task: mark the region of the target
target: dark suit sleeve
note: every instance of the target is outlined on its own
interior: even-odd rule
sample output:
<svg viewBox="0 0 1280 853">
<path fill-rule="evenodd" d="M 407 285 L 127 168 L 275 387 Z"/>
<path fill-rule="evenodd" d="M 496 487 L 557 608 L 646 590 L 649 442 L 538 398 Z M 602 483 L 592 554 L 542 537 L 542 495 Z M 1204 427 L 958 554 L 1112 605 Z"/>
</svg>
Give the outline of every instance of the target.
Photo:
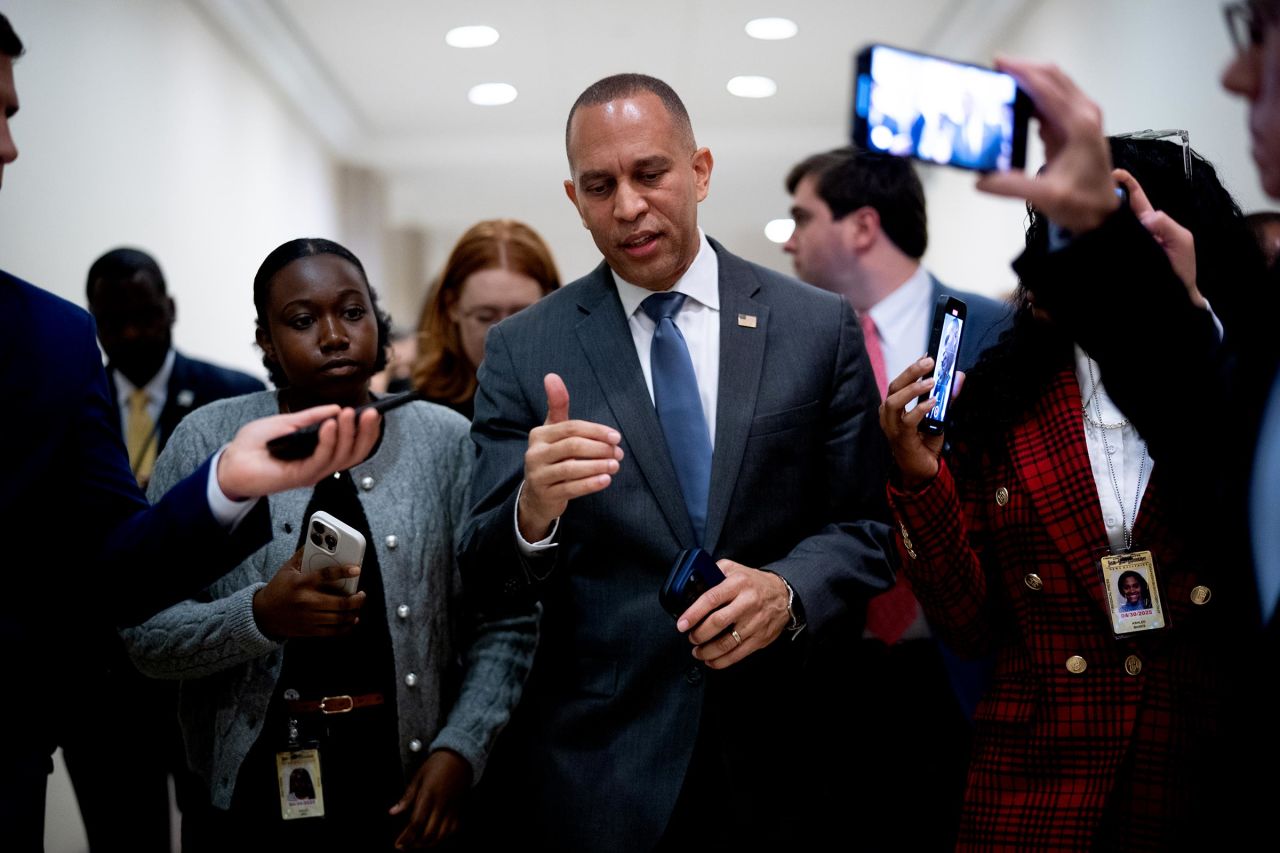
<svg viewBox="0 0 1280 853">
<path fill-rule="evenodd" d="M 103 543 L 100 560 L 91 570 L 94 576 L 111 579 L 94 585 L 104 596 L 112 619 L 121 625 L 134 624 L 208 584 L 270 539 L 269 513 L 263 500 L 229 536 L 212 516 L 206 496 L 208 462 L 182 482 L 153 507 L 149 507 L 130 470 L 114 419 L 118 418 L 95 347 L 81 361 L 86 365 L 78 402 L 71 414 L 77 421 L 68 450 L 74 457 L 65 468 L 76 480 L 66 485 L 81 510 L 68 519 L 70 535 L 89 534 Z"/>
<path fill-rule="evenodd" d="M 523 555 L 518 547 L 514 525 L 516 501 L 523 476 L 523 457 L 528 445 L 528 432 L 545 419 L 545 411 L 537 412 L 519 385 L 515 368 L 502 328 L 491 328 L 486 340 L 486 354 L 481 366 L 471 435 L 478 453 L 472 481 L 473 508 L 462 537 L 459 553 L 459 566 L 467 592 L 482 609 L 491 610 L 505 602 L 523 606 L 533 597 L 535 581 L 544 579 L 555 568 L 560 547 L 530 558 Z"/>
<path fill-rule="evenodd" d="M 817 485 L 824 489 L 829 515 L 813 534 L 799 541 L 786 557 L 765 567 L 787 579 L 802 604 L 808 625 L 819 633 L 829 624 L 854 612 L 860 618 L 867 599 L 893 585 L 893 546 L 888 523 L 889 514 L 885 494 L 889 457 L 888 446 L 878 421 L 879 396 L 852 309 L 842 300 L 842 313 L 834 359 L 825 448 L 825 482 Z"/>
</svg>

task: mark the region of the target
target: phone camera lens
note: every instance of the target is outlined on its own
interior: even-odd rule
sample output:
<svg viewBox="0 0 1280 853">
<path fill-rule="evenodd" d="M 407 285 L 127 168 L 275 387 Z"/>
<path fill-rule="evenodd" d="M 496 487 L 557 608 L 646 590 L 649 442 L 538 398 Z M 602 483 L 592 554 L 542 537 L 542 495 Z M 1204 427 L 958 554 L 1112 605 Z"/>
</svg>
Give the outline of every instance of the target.
<svg viewBox="0 0 1280 853">
<path fill-rule="evenodd" d="M 322 542 L 321 538 L 319 534 L 313 531 L 310 536 L 311 541 L 317 546 L 321 546 Z"/>
<path fill-rule="evenodd" d="M 312 524 L 312 533 L 318 534 L 322 532 L 323 528 L 319 522 L 313 521 Z"/>
<path fill-rule="evenodd" d="M 329 550 L 333 550 L 336 549 L 337 543 L 337 538 L 332 535 L 326 535 L 324 541 Z"/>
</svg>

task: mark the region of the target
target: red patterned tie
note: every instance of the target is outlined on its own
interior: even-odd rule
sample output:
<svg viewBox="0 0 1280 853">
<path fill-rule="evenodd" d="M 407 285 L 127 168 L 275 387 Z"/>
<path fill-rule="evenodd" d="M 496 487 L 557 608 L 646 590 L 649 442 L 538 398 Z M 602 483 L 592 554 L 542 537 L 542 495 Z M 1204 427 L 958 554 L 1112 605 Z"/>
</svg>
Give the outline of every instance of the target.
<svg viewBox="0 0 1280 853">
<path fill-rule="evenodd" d="M 859 317 L 864 338 L 864 342 L 881 399 L 886 396 L 888 384 L 887 372 L 877 326 L 869 313 L 864 313 Z"/>
<path fill-rule="evenodd" d="M 867 608 L 866 627 L 868 632 L 888 645 L 894 645 L 916 620 L 919 606 L 904 575 L 899 573 L 895 586 L 870 600 Z M 885 397 L 888 385 L 887 372 L 877 327 L 869 313 L 863 313 L 860 318 L 866 349 L 881 398 Z"/>
</svg>

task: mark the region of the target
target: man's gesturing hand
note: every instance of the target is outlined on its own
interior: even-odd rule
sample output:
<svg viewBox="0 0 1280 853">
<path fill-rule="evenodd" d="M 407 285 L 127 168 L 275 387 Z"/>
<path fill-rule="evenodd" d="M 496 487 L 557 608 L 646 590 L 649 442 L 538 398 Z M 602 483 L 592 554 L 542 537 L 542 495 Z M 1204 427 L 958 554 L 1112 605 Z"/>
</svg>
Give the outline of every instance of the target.
<svg viewBox="0 0 1280 853">
<path fill-rule="evenodd" d="M 609 486 L 623 457 L 620 434 L 612 428 L 592 422 L 569 419 L 569 393 L 561 377 L 551 372 L 543 378 L 547 399 L 547 415 L 544 424 L 531 430 L 525 457 L 524 483 L 517 512 L 517 518 L 521 534 L 527 542 L 535 542 L 545 537 L 555 519 L 562 515 L 571 499 L 600 491 Z"/>
</svg>

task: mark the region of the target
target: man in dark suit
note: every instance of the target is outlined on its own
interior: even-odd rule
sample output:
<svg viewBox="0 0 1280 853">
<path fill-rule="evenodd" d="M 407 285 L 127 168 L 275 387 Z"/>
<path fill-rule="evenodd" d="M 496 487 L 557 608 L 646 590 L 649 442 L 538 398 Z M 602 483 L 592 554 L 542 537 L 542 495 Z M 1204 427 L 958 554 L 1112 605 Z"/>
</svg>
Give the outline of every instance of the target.
<svg viewBox="0 0 1280 853">
<path fill-rule="evenodd" d="M 199 807 L 202 787 L 188 771 L 177 720 L 177 683 L 146 679 L 133 668 L 115 631 L 108 626 L 96 648 L 100 653 L 96 667 L 86 661 L 83 669 L 86 685 L 105 701 L 101 719 L 115 734 L 110 738 L 71 722 L 60 737 L 68 772 L 74 787 L 91 849 L 170 850 L 168 775 L 174 775 L 178 806 L 184 814 Z M 104 254 L 90 266 L 85 294 L 97 327 L 98 340 L 108 359 L 107 376 L 120 415 L 115 421 L 139 484 L 145 489 L 156 458 L 182 417 L 199 406 L 221 399 L 264 389 L 263 383 L 249 375 L 183 356 L 174 349 L 171 341 L 176 308 L 158 264 L 147 252 L 119 247 Z M 185 831 L 190 822 L 184 821 L 184 846 L 190 846 Z"/>
<path fill-rule="evenodd" d="M 958 660 L 937 642 L 906 581 L 900 576 L 893 589 L 871 601 L 863 636 L 824 649 L 825 668 L 839 676 L 817 681 L 815 705 L 834 722 L 842 719 L 857 729 L 875 720 L 887 728 L 886 736 L 830 756 L 833 767 L 857 768 L 836 774 L 840 782 L 825 789 L 831 809 L 844 802 L 861 815 L 862 839 L 873 849 L 949 850 L 954 847 L 968 759 L 971 714 L 988 680 L 989 663 Z M 913 164 L 907 159 L 847 147 L 812 155 L 794 166 L 786 178 L 796 230 L 782 248 L 792 256 L 799 279 L 841 296 L 857 311 L 882 397 L 888 382 L 928 350 L 934 307 L 940 295 L 961 299 L 968 306 L 957 363 L 967 371 L 1007 325 L 1012 312 L 995 300 L 944 286 L 920 264 L 928 241 L 925 194 Z M 935 818 L 922 823 L 911 818 L 923 810 Z"/>
<path fill-rule="evenodd" d="M 564 849 L 632 850 L 802 842 L 813 824 L 811 757 L 823 742 L 849 733 L 806 728 L 797 678 L 807 643 L 859 618 L 866 597 L 890 584 L 883 515 L 884 447 L 875 435 L 877 393 L 851 310 L 836 298 L 741 260 L 703 236 L 697 225 L 697 204 L 708 194 L 711 152 L 696 146 L 687 113 L 671 87 L 650 77 L 628 73 L 589 86 L 571 109 L 566 135 L 571 174 L 565 191 L 606 260 L 593 272 L 491 330 L 481 371 L 473 434 L 480 450 L 473 490 L 477 502 L 462 545 L 464 579 L 491 607 L 500 595 L 536 594 L 545 606 L 538 655 L 508 745 L 505 793 L 495 812 L 524 842 Z M 679 549 L 699 545 L 715 556 L 726 577 L 673 622 L 658 604 L 658 591 Z"/>
<path fill-rule="evenodd" d="M 89 309 L 96 322 L 99 342 L 108 359 L 107 374 L 119 400 L 121 432 L 130 453 L 130 463 L 144 488 L 154 461 L 181 419 L 192 410 L 215 400 L 265 389 L 264 383 L 247 374 L 186 357 L 172 347 L 172 330 L 177 310 L 157 262 L 148 254 L 136 249 L 116 248 L 99 257 L 89 269 L 86 292 Z"/>
<path fill-rule="evenodd" d="M 926 351 L 932 326 L 932 309 L 940 295 L 964 300 L 967 310 L 959 362 L 961 371 L 971 368 L 984 348 L 993 344 L 1012 318 L 1008 306 L 978 294 L 947 287 L 926 271 L 920 262 L 928 243 L 926 198 L 915 168 L 908 159 L 846 147 L 810 156 L 793 167 L 786 179 L 796 229 L 782 249 L 793 257 L 797 278 L 844 297 L 860 316 L 882 314 L 888 308 L 893 314 L 888 323 L 875 322 L 890 380 Z"/>
<path fill-rule="evenodd" d="M 148 507 L 127 464 L 89 315 L 78 307 L 0 271 L 0 313 L 10 325 L 0 340 L 0 386 L 7 406 L 0 432 L 8 469 L 0 482 L 0 524 L 4 525 L 8 587 L 0 602 L 0 682 L 6 686 L 0 722 L 9 739 L 0 756 L 0 849 L 37 851 L 42 845 L 46 781 L 59 730 L 67 720 L 106 739 L 114 734 L 101 724 L 99 700 L 82 682 L 83 668 L 104 625 L 136 623 L 198 589 L 232 567 L 271 537 L 267 503 L 250 499 L 313 482 L 366 457 L 378 435 L 376 414 L 371 412 L 357 424 L 350 409 L 322 428 L 317 452 L 302 462 L 283 463 L 268 455 L 267 440 L 339 413 L 336 406 L 256 421 L 153 507 Z M 0 14 L 0 172 L 18 156 L 7 125 L 19 106 L 12 65 L 24 48 L 4 15 Z"/>
</svg>

